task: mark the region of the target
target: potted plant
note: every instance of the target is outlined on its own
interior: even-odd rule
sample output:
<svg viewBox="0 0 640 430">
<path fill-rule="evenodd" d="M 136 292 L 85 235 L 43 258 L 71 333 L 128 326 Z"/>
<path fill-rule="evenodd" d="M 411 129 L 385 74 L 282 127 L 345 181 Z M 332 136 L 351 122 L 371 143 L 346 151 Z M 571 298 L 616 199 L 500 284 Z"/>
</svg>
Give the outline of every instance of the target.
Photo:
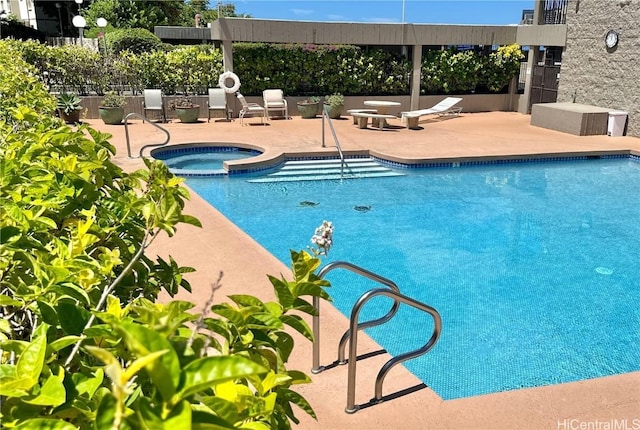
<svg viewBox="0 0 640 430">
<path fill-rule="evenodd" d="M 317 113 L 318 115 L 322 115 L 323 105 L 322 97 L 320 96 L 312 96 L 308 99 L 312 102 L 318 103 Z"/>
<path fill-rule="evenodd" d="M 199 114 L 200 110 L 200 106 L 192 102 L 191 98 L 185 96 L 181 96 L 169 102 L 169 107 L 171 110 L 175 110 L 177 116 L 181 122 L 186 123 L 194 123 L 198 121 Z"/>
<path fill-rule="evenodd" d="M 298 110 L 302 118 L 306 119 L 315 118 L 318 112 L 319 105 L 320 105 L 319 101 L 315 101 L 310 98 L 305 100 L 299 101 L 297 103 Z"/>
<path fill-rule="evenodd" d="M 330 118 L 335 119 L 340 118 L 344 105 L 344 96 L 338 93 L 334 93 L 336 94 L 329 95 L 325 97 L 325 103 L 328 107 L 328 114 Z"/>
<path fill-rule="evenodd" d="M 57 108 L 60 116 L 67 124 L 78 123 L 80 120 L 80 112 L 83 108 L 80 106 L 81 100 L 76 94 L 68 93 L 63 93 L 58 96 L 57 101 Z"/>
<path fill-rule="evenodd" d="M 122 122 L 124 115 L 124 107 L 126 104 L 126 97 L 118 94 L 113 91 L 109 91 L 105 95 L 101 104 L 99 107 L 99 114 L 104 123 L 112 125 L 119 124 Z"/>
</svg>

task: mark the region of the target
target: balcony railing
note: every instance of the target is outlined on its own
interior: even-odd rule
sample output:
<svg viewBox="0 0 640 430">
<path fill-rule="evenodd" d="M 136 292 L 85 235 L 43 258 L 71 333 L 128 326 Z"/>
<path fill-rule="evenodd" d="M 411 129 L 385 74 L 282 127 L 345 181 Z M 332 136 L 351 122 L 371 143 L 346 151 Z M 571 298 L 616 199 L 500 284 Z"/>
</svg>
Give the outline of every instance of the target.
<svg viewBox="0 0 640 430">
<path fill-rule="evenodd" d="M 566 24 L 566 17 L 569 0 L 545 0 L 544 9 L 540 20 L 540 24 Z"/>
</svg>

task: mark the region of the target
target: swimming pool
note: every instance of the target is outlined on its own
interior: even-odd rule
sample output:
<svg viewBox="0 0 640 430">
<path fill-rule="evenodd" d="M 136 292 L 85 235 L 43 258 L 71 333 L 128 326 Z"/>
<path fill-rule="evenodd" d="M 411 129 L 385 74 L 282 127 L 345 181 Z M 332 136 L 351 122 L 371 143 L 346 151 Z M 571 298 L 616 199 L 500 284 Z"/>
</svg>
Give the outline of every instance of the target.
<svg viewBox="0 0 640 430">
<path fill-rule="evenodd" d="M 405 366 L 445 399 L 580 380 L 640 370 L 640 293 L 638 263 L 640 259 L 640 162 L 628 158 L 614 159 L 489 165 L 402 170 L 407 176 L 378 179 L 276 183 L 249 183 L 243 175 L 221 178 L 188 178 L 187 184 L 287 265 L 290 249 L 305 249 L 315 228 L 325 219 L 333 221 L 336 229 L 332 251 L 327 261 L 347 260 L 395 281 L 404 294 L 435 307 L 443 317 L 442 337 L 433 350 L 423 357 L 406 362 Z M 397 319 L 366 332 L 393 355 L 421 345 L 431 328 L 429 318 L 402 307 Z M 330 292 L 337 308 L 347 315 L 356 298 L 373 286 L 343 273 L 332 272 Z M 379 303 L 383 313 L 389 308 L 383 298 Z"/>
</svg>

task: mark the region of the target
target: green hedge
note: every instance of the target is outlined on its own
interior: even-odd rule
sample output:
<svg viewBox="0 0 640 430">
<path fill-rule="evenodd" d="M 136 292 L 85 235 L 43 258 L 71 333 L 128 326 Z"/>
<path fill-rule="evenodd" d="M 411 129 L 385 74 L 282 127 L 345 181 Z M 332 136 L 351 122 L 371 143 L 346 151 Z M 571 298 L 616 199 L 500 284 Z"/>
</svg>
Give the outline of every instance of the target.
<svg viewBox="0 0 640 430">
<path fill-rule="evenodd" d="M 305 96 L 339 93 L 345 95 L 408 95 L 412 65 L 405 56 L 382 49 L 373 48 L 367 49 L 354 46 L 331 46 L 248 43 L 233 44 L 234 71 L 242 83 L 241 92 L 246 95 L 259 95 L 266 88 L 281 88 L 288 96 Z M 138 94 L 145 88 L 160 88 L 167 94 L 183 93 L 206 94 L 208 88 L 217 87 L 219 74 L 223 71 L 222 52 L 208 45 L 178 47 L 170 50 L 160 49 L 136 54 L 128 50 L 104 55 L 72 45 L 53 47 L 33 42 L 14 42 L 16 48 L 22 52 L 25 59 L 42 73 L 47 72 L 52 91 L 102 95 L 109 90 Z M 421 94 L 438 94 L 503 91 L 511 78 L 518 73 L 523 56 L 518 45 L 509 45 L 487 55 L 453 49 L 425 52 L 422 63 Z"/>
</svg>

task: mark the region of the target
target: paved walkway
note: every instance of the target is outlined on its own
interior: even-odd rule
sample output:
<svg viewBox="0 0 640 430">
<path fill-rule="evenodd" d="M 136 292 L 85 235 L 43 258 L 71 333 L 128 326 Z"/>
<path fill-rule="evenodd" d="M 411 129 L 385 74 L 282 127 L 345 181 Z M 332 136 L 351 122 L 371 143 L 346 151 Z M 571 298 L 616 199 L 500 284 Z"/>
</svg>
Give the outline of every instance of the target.
<svg viewBox="0 0 640 430">
<path fill-rule="evenodd" d="M 299 410 L 296 414 L 302 420 L 298 428 L 335 430 L 348 429 L 420 430 L 425 429 L 549 429 L 614 428 L 614 423 L 624 423 L 624 430 L 640 426 L 640 372 L 571 383 L 444 401 L 401 366 L 394 368 L 385 382 L 384 396 L 416 386 L 421 389 L 349 415 L 343 412 L 346 402 L 346 365 L 312 377 L 314 383 L 298 388 L 316 410 L 318 422 Z M 575 136 L 530 126 L 530 116 L 515 113 L 494 112 L 462 115 L 458 117 L 429 119 L 421 122 L 422 130 L 407 130 L 398 120 L 389 122 L 394 128 L 382 131 L 375 129 L 359 129 L 352 124 L 351 118 L 333 121 L 344 151 L 367 152 L 389 159 L 422 162 L 433 160 L 465 160 L 479 157 L 500 158 L 563 154 L 640 153 L 640 139 L 631 137 Z M 209 294 L 209 287 L 223 271 L 222 288 L 216 293 L 219 300 L 232 293 L 247 293 L 266 299 L 273 298 L 266 275 L 288 274 L 288 268 L 199 197 L 193 193 L 185 211 L 202 220 L 203 230 L 184 225 L 173 238 L 159 238 L 152 249 L 165 257 L 170 254 L 182 265 L 195 267 L 198 271 L 189 277 L 195 292 L 191 295 L 181 293 L 179 297 L 202 305 Z M 210 142 L 247 143 L 265 148 L 264 159 L 295 153 L 333 152 L 336 148 L 321 148 L 321 119 L 306 120 L 296 117 L 290 120 L 271 120 L 269 126 L 251 125 L 241 127 L 239 121 L 190 124 L 166 123 L 172 137 L 171 143 Z M 347 319 L 329 305 L 322 304 L 322 364 L 335 360 L 338 339 L 347 326 Z M 383 354 L 359 363 L 357 381 L 356 404 L 365 404 L 372 398 L 377 370 L 389 357 Z M 141 161 L 127 158 L 123 126 L 106 126 L 98 120 L 90 120 L 93 127 L 113 134 L 112 143 L 119 149 L 115 161 L 128 170 L 140 167 Z M 130 126 L 133 153 L 137 154 L 142 145 L 161 141 L 163 136 L 150 125 L 137 121 Z M 311 344 L 297 335 L 296 348 L 288 367 L 309 372 L 311 365 Z M 363 354 L 381 349 L 365 335 L 359 338 L 359 352 Z M 332 137 L 327 128 L 327 145 L 332 145 Z M 249 123 L 260 124 L 258 119 L 248 119 Z"/>
</svg>

